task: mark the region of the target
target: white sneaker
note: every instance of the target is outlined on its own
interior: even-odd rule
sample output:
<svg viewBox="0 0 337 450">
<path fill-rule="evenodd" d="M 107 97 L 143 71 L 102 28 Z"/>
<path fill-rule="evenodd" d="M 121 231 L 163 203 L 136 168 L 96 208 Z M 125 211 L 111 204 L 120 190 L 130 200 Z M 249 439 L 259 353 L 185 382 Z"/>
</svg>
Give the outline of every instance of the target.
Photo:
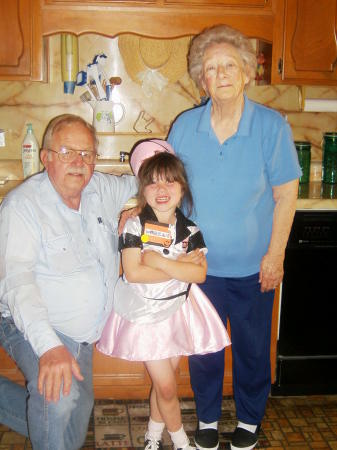
<svg viewBox="0 0 337 450">
<path fill-rule="evenodd" d="M 163 450 L 163 448 L 161 440 L 151 439 L 153 438 L 149 438 L 145 440 L 144 446 L 144 450 Z"/>
</svg>

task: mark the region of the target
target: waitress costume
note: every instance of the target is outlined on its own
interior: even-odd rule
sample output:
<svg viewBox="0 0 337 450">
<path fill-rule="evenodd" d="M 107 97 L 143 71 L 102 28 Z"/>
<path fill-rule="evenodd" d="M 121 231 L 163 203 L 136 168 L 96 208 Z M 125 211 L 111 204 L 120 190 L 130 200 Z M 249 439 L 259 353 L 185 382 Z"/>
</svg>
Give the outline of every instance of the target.
<svg viewBox="0 0 337 450">
<path fill-rule="evenodd" d="M 182 355 L 203 354 L 219 351 L 231 343 L 226 328 L 209 300 L 196 284 L 191 284 L 173 279 L 158 283 L 129 283 L 123 274 L 117 282 L 114 295 L 113 309 L 97 345 L 98 350 L 107 355 L 133 361 L 147 361 L 164 359 Z M 153 250 L 168 258 L 175 259 L 180 255 L 198 249 L 207 252 L 202 235 L 198 227 L 177 208 L 175 225 L 159 224 L 151 207 L 147 204 L 140 215 L 127 221 L 120 239 L 120 249 L 129 248 L 139 248 L 143 250 Z"/>
</svg>

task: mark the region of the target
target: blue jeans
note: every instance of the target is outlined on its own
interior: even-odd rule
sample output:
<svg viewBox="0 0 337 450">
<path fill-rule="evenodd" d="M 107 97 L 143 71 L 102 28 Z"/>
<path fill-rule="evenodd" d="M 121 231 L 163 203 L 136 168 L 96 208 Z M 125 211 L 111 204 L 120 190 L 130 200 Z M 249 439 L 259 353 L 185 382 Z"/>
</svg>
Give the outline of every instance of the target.
<svg viewBox="0 0 337 450">
<path fill-rule="evenodd" d="M 39 394 L 37 387 L 37 382 L 39 370 L 39 359 L 34 353 L 30 344 L 16 327 L 11 318 L 4 318 L 0 316 L 0 344 L 14 360 L 26 378 L 26 387 L 20 386 L 4 377 L 0 377 L 0 422 L 21 434 L 29 437 L 34 450 L 79 450 L 85 441 L 89 421 L 93 405 L 92 368 L 92 345 L 77 343 L 68 337 L 58 333 L 61 340 L 79 364 L 84 380 L 79 381 L 72 377 L 71 393 L 67 396 L 63 396 L 61 391 L 60 399 L 57 403 L 45 401 L 44 397 Z"/>
<path fill-rule="evenodd" d="M 271 380 L 270 353 L 271 325 L 274 291 L 261 293 L 258 279 L 259 273 L 250 276 L 239 278 L 227 278 L 207 276 L 206 281 L 199 286 L 205 293 L 213 304 L 225 325 L 229 318 L 231 329 L 233 376 L 233 387 L 237 418 L 241 421 L 249 424 L 256 425 L 260 423 L 263 417 L 270 389 Z M 219 419 L 221 415 L 222 392 L 224 372 L 224 350 L 219 352 L 202 355 L 194 355 L 189 357 L 189 363 L 191 383 L 195 399 L 198 419 L 206 423 L 210 423 Z"/>
</svg>

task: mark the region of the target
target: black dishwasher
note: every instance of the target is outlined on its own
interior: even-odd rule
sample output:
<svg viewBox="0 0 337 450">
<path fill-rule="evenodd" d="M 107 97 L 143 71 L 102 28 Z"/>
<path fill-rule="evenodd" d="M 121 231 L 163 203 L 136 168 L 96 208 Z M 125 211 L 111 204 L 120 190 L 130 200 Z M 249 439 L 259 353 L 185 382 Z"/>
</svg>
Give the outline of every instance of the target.
<svg viewBox="0 0 337 450">
<path fill-rule="evenodd" d="M 287 245 L 284 266 L 284 277 L 281 289 L 280 315 L 277 352 L 276 381 L 271 390 L 271 395 L 337 394 L 337 211 L 297 211 Z"/>
</svg>

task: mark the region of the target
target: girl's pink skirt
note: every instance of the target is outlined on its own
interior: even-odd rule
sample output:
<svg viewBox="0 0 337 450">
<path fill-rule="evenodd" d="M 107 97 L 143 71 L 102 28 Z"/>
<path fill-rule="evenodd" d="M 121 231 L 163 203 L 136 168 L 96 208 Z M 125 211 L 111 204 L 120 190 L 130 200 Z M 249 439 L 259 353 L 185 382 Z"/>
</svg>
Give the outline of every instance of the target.
<svg viewBox="0 0 337 450">
<path fill-rule="evenodd" d="M 182 355 L 204 354 L 218 351 L 231 344 L 225 326 L 207 297 L 196 284 L 192 284 L 188 298 L 176 312 L 168 318 L 155 324 L 139 324 L 125 320 L 113 311 L 106 324 L 100 340 L 97 344 L 98 350 L 105 354 L 132 361 L 147 361 L 164 359 Z"/>
</svg>

